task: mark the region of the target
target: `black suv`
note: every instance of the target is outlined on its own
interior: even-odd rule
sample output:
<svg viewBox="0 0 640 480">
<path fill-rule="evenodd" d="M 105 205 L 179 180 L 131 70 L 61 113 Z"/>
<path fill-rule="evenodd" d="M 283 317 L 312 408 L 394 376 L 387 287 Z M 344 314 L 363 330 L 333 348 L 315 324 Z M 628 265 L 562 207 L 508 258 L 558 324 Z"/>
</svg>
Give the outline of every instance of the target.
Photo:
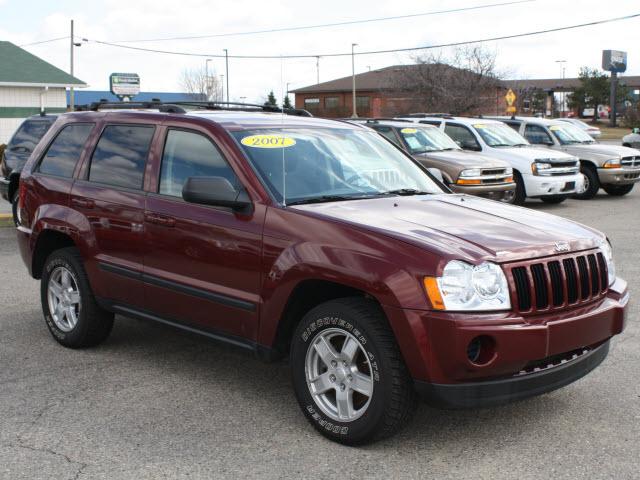
<svg viewBox="0 0 640 480">
<path fill-rule="evenodd" d="M 16 209 L 18 194 L 18 185 L 20 173 L 22 169 L 35 147 L 57 118 L 57 115 L 36 115 L 26 119 L 17 130 L 7 145 L 0 163 L 0 195 L 6 200 L 12 203 L 14 221 L 17 225 Z"/>
</svg>

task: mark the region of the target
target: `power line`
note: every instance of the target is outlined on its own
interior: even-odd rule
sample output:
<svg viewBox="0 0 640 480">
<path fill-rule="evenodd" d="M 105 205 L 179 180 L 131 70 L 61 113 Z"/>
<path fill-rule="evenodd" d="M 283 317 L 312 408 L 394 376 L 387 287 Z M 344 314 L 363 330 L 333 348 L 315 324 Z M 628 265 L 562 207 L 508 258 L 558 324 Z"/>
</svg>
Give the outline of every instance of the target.
<svg viewBox="0 0 640 480">
<path fill-rule="evenodd" d="M 493 41 L 497 41 L 531 36 L 562 31 L 598 25 L 632 19 L 640 16 L 640 13 L 625 16 L 560 27 L 517 34 L 507 35 L 457 42 L 423 46 L 392 49 L 358 52 L 354 55 L 368 55 L 407 52 L 457 46 Z M 98 40 L 82 39 L 90 42 L 120 48 L 151 53 L 185 56 L 217 58 L 223 58 L 226 56 L 220 54 L 171 51 L 130 46 Z M 351 51 L 346 53 L 308 54 L 274 55 L 229 55 L 228 58 L 243 59 L 285 59 L 308 58 L 352 56 Z"/>
<path fill-rule="evenodd" d="M 517 0 L 507 2 L 487 4 L 436 11 L 387 17 L 382 17 L 359 20 L 355 20 L 313 25 L 286 27 L 261 30 L 242 32 L 215 34 L 209 34 L 189 36 L 164 37 L 147 39 L 127 40 L 114 41 L 114 43 L 128 43 L 151 42 L 200 39 L 249 35 L 313 29 L 368 23 L 387 21 L 410 18 L 468 11 L 511 5 L 534 2 L 538 0 Z"/>
<path fill-rule="evenodd" d="M 30 46 L 47 43 L 53 42 L 65 39 L 69 39 L 69 36 L 65 36 L 63 37 L 59 37 L 51 39 L 33 42 L 31 43 L 19 45 L 21 47 L 25 47 Z"/>
</svg>

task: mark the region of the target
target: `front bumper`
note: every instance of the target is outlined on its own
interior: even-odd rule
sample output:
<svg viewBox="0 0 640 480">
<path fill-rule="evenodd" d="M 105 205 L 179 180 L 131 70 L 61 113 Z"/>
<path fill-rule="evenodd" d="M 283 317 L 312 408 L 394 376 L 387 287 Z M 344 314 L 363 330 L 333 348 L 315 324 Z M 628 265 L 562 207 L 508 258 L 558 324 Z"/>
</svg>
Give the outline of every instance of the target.
<svg viewBox="0 0 640 480">
<path fill-rule="evenodd" d="M 572 194 L 583 189 L 584 180 L 581 174 L 554 176 L 542 176 L 527 174 L 522 174 L 525 185 L 526 197 L 539 197 L 551 195 L 567 195 Z"/>
<path fill-rule="evenodd" d="M 635 183 L 640 181 L 640 168 L 598 168 L 598 176 L 601 184 L 608 185 L 623 185 Z"/>
<path fill-rule="evenodd" d="M 6 178 L 0 178 L 0 196 L 4 199 L 8 201 L 11 201 L 9 197 L 9 192 L 10 180 Z"/>
<path fill-rule="evenodd" d="M 466 185 L 450 184 L 449 187 L 455 193 L 473 195 L 486 197 L 494 199 L 499 199 L 503 197 L 505 193 L 515 190 L 515 183 L 505 183 L 501 184 L 473 185 Z"/>
<path fill-rule="evenodd" d="M 442 408 L 474 408 L 494 406 L 520 400 L 552 391 L 567 385 L 585 376 L 599 365 L 606 357 L 609 351 L 609 340 L 576 358 L 554 366 L 541 370 L 496 380 L 458 384 L 438 384 L 416 381 L 415 388 L 419 395 L 425 399 L 431 405 Z"/>
</svg>

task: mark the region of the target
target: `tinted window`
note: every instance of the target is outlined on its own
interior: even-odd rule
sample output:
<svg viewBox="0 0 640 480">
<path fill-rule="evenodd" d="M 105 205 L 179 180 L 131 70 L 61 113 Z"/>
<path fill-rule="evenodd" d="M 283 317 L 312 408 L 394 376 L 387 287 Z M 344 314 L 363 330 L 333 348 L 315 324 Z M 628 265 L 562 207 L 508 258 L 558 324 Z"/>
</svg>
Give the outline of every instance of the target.
<svg viewBox="0 0 640 480">
<path fill-rule="evenodd" d="M 547 132 L 545 128 L 537 125 L 530 124 L 525 126 L 525 130 L 524 135 L 529 142 L 533 144 L 554 144 L 550 136 Z"/>
<path fill-rule="evenodd" d="M 445 133 L 448 135 L 463 148 L 480 148 L 480 147 L 476 139 L 469 129 L 465 127 L 460 125 L 446 124 L 445 129 Z"/>
<path fill-rule="evenodd" d="M 72 124 L 63 128 L 49 147 L 39 166 L 39 172 L 52 175 L 66 177 L 72 177 L 74 170 L 86 141 L 93 127 L 93 124 Z"/>
<path fill-rule="evenodd" d="M 374 129 L 383 136 L 390 140 L 395 144 L 399 144 L 399 143 L 391 127 L 377 126 L 374 127 Z"/>
<path fill-rule="evenodd" d="M 25 149 L 29 151 L 32 151 L 40 140 L 48 130 L 52 124 L 52 121 L 30 120 L 26 120 L 19 128 L 14 135 L 9 144 L 9 149 Z"/>
<path fill-rule="evenodd" d="M 154 133 L 154 126 L 112 125 L 105 128 L 94 152 L 91 163 L 89 175 L 90 181 L 129 188 L 140 189 L 142 185 L 146 160 L 151 140 Z"/>
<path fill-rule="evenodd" d="M 235 174 L 217 149 L 210 140 L 203 135 L 191 132 L 176 130 L 170 130 L 167 135 L 162 161 L 160 180 L 159 193 L 174 196 L 181 197 L 183 185 L 189 177 L 206 176 L 217 176 L 226 178 L 233 186 L 238 184 Z"/>
</svg>

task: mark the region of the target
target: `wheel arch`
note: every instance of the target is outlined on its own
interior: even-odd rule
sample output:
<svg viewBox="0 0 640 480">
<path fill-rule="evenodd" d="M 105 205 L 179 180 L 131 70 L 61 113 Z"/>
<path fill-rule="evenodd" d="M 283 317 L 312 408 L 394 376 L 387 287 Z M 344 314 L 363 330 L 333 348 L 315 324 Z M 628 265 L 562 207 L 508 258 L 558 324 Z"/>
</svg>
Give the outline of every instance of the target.
<svg viewBox="0 0 640 480">
<path fill-rule="evenodd" d="M 71 236 L 59 230 L 47 228 L 40 231 L 37 238 L 33 252 L 31 272 L 33 277 L 37 280 L 41 278 L 45 262 L 48 256 L 55 251 L 63 248 L 72 247 L 78 247 Z"/>
</svg>

